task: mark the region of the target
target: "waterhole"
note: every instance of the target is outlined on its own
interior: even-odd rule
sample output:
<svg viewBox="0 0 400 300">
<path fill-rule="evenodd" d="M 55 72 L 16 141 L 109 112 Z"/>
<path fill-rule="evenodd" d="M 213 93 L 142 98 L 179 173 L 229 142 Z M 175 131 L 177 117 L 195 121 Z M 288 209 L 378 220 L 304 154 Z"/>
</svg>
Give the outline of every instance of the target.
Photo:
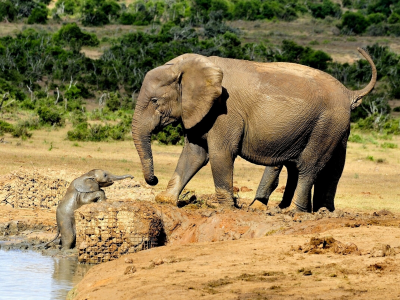
<svg viewBox="0 0 400 300">
<path fill-rule="evenodd" d="M 33 251 L 26 251 L 12 250 L 8 251 L 0 250 L 0 283 L 1 299 L 50 299 L 52 300 L 65 299 L 68 292 L 80 281 L 91 266 L 89 265 L 78 264 L 77 260 L 73 259 L 45 256 Z"/>
</svg>

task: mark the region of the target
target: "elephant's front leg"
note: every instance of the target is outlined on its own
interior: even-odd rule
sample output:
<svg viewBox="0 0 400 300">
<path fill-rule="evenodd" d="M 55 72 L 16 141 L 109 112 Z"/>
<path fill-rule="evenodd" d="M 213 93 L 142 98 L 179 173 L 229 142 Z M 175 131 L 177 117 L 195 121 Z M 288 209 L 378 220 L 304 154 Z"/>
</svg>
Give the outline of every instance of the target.
<svg viewBox="0 0 400 300">
<path fill-rule="evenodd" d="M 175 171 L 173 175 L 168 184 L 166 191 L 162 192 L 156 196 L 155 200 L 160 203 L 168 203 L 176 205 L 180 194 L 183 189 L 189 181 L 208 161 L 208 154 L 205 145 L 201 142 L 197 143 L 193 142 L 189 142 L 188 139 L 185 139 L 185 145 L 182 152 L 180 157 Z"/>
<path fill-rule="evenodd" d="M 80 206 L 94 202 L 100 202 L 105 200 L 106 199 L 105 192 L 101 189 L 98 191 L 86 193 L 81 193 L 80 196 L 80 201 L 79 206 Z"/>
<path fill-rule="evenodd" d="M 216 193 L 217 205 L 228 207 L 238 207 L 236 201 L 233 196 L 233 173 L 234 157 L 231 152 L 227 151 L 210 151 L 210 160 Z"/>
</svg>

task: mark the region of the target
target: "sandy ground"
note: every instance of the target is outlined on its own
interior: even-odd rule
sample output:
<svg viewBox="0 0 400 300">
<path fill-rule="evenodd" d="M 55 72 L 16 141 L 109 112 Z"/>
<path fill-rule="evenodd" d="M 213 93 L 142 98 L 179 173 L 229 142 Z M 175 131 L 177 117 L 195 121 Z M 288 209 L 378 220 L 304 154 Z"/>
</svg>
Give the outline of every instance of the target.
<svg viewBox="0 0 400 300">
<path fill-rule="evenodd" d="M 306 227 L 313 228 L 312 233 L 299 234 L 300 226 L 286 233 L 252 239 L 165 246 L 124 256 L 117 260 L 99 265 L 91 269 L 77 287 L 70 292 L 71 299 L 239 299 L 394 299 L 400 298 L 400 288 L 397 283 L 400 276 L 400 265 L 398 260 L 400 249 L 400 221 L 397 215 L 391 227 L 355 224 L 360 227 L 344 227 L 346 220 L 337 220 L 328 226 L 325 219 L 316 226 L 319 221 L 308 221 Z M 312 237 L 332 237 L 353 250 L 343 254 L 331 249 L 324 249 L 322 245 L 317 246 L 315 252 L 307 251 Z M 265 217 L 265 223 L 271 222 L 269 218 Z"/>
</svg>

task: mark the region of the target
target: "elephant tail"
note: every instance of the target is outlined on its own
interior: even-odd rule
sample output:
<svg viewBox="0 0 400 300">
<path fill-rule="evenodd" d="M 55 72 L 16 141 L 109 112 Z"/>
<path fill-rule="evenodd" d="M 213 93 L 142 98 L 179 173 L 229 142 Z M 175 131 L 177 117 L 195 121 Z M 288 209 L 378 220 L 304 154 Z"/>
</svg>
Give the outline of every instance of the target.
<svg viewBox="0 0 400 300">
<path fill-rule="evenodd" d="M 48 248 L 48 245 L 53 242 L 58 238 L 60 234 L 60 230 L 58 226 L 57 227 L 57 233 L 53 240 L 52 240 L 48 242 L 43 246 L 45 249 Z"/>
<path fill-rule="evenodd" d="M 351 106 L 351 110 L 352 110 L 357 107 L 362 103 L 362 98 L 370 92 L 374 87 L 376 83 L 377 79 L 377 72 L 376 67 L 372 59 L 368 53 L 364 50 L 360 48 L 356 48 L 364 57 L 369 63 L 371 67 L 372 71 L 372 77 L 368 85 L 364 88 L 360 90 L 352 91 L 351 92 L 351 100 L 350 104 Z"/>
</svg>

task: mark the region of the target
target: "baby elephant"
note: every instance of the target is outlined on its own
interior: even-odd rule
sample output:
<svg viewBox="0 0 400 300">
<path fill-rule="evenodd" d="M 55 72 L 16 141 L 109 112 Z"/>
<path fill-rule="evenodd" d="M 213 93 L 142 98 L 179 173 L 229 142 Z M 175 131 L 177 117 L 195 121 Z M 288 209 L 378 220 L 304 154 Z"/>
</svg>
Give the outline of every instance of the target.
<svg viewBox="0 0 400 300">
<path fill-rule="evenodd" d="M 66 194 L 60 202 L 57 208 L 56 215 L 57 225 L 58 229 L 56 237 L 45 245 L 46 246 L 56 240 L 61 232 L 61 243 L 63 249 L 70 249 L 75 246 L 76 238 L 74 211 L 84 205 L 94 202 L 100 202 L 106 199 L 105 192 L 100 188 L 111 186 L 115 181 L 134 177 L 130 175 L 117 176 L 106 171 L 98 169 L 95 169 L 73 180 L 67 190 Z"/>
</svg>

